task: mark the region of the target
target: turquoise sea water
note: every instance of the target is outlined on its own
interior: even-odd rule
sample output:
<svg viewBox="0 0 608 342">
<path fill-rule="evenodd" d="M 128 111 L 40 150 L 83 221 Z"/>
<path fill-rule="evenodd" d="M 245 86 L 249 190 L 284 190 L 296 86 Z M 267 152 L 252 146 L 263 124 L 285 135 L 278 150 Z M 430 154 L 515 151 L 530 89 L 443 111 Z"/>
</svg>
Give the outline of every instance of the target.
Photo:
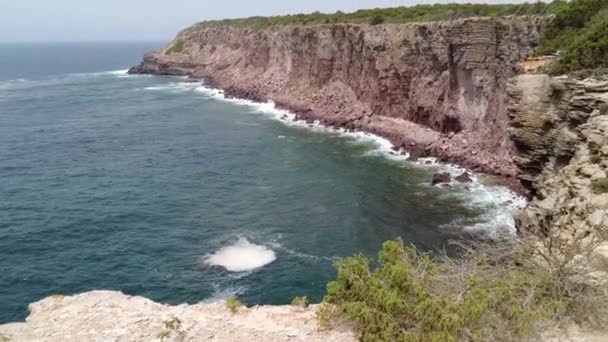
<svg viewBox="0 0 608 342">
<path fill-rule="evenodd" d="M 472 231 L 495 233 L 508 210 L 506 192 L 474 185 L 471 192 L 458 185 L 449 191 L 428 186 L 431 176 L 438 168 L 413 164 L 388 156 L 386 142 L 363 135 L 347 135 L 280 122 L 276 109 L 223 99 L 214 92 L 179 78 L 125 75 L 123 69 L 137 63 L 143 53 L 161 43 L 0 45 L 0 323 L 23 319 L 27 314 L 27 304 L 55 293 L 69 294 L 96 289 L 112 289 L 169 303 L 194 302 L 218 299 L 236 293 L 245 304 L 287 304 L 294 295 L 307 295 L 314 301 L 321 300 L 326 282 L 333 276 L 332 260 L 358 252 L 374 255 L 383 241 L 400 236 L 426 249 L 443 248 L 449 239 Z"/>
</svg>

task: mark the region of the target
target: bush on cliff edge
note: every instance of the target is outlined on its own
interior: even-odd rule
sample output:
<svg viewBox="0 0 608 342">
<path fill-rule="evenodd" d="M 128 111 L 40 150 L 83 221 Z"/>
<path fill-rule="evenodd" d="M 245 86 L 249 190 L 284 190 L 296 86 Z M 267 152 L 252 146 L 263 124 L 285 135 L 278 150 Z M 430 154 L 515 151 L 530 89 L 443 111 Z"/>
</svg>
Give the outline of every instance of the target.
<svg viewBox="0 0 608 342">
<path fill-rule="evenodd" d="M 557 273 L 530 266 L 502 250 L 498 253 L 489 249 L 472 252 L 461 259 L 438 258 L 426 253 L 422 253 L 413 246 L 404 246 L 401 240 L 385 242 L 379 256 L 377 268 L 371 268 L 372 261 L 361 254 L 336 262 L 337 278 L 328 284 L 326 297 L 317 313 L 321 326 L 327 326 L 339 318 L 348 320 L 358 333 L 362 341 L 513 341 L 532 336 L 542 330 L 538 328 L 567 314 L 584 318 L 586 305 L 591 301 L 603 305 L 608 304 L 606 298 L 597 301 L 592 287 L 570 282 Z"/>
<path fill-rule="evenodd" d="M 583 69 L 592 69 L 602 67 L 608 67 L 608 0 L 574 0 L 570 1 L 558 0 L 551 3 L 549 12 L 552 16 L 535 54 L 541 55 L 561 51 L 561 57 L 554 63 L 548 71 L 553 74 L 561 74 Z"/>
</svg>

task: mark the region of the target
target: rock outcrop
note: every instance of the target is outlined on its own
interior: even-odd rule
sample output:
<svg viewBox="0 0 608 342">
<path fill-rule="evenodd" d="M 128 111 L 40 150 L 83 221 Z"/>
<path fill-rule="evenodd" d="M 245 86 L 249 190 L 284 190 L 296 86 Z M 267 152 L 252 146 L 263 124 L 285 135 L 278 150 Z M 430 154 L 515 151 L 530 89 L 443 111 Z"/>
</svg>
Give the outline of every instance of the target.
<svg viewBox="0 0 608 342">
<path fill-rule="evenodd" d="M 471 18 L 442 22 L 376 25 L 334 24 L 311 26 L 285 26 L 260 29 L 227 26 L 195 27 L 184 31 L 166 48 L 146 55 L 140 65 L 131 69 L 131 73 L 146 73 L 168 75 L 185 75 L 206 80 L 209 84 L 224 90 L 227 95 L 262 101 L 272 100 L 278 105 L 296 112 L 301 119 L 323 122 L 328 125 L 372 132 L 388 138 L 397 146 L 407 150 L 414 149 L 475 170 L 513 178 L 518 172 L 511 159 L 512 145 L 507 136 L 506 81 L 519 71 L 518 63 L 529 54 L 538 41 L 544 22 L 543 17 L 519 16 L 499 18 Z M 174 43 L 180 46 L 179 52 L 175 52 Z"/>
<path fill-rule="evenodd" d="M 55 295 L 30 305 L 30 315 L 25 322 L 0 325 L 0 342 L 61 342 L 70 341 L 87 342 L 108 341 L 131 342 L 193 342 L 206 341 L 229 342 L 293 342 L 297 341 L 316 342 L 357 342 L 356 335 L 346 327 L 334 327 L 329 330 L 319 330 L 315 318 L 316 304 L 304 309 L 290 306 L 263 306 L 248 308 L 242 307 L 235 313 L 230 312 L 223 303 L 201 304 L 171 306 L 159 304 L 145 298 L 130 296 L 111 291 L 95 291 L 72 296 Z M 551 329 L 542 334 L 541 341 L 554 342 L 605 341 L 606 336 L 603 332 L 586 331 L 574 325 L 563 329 Z"/>
<path fill-rule="evenodd" d="M 521 171 L 520 177 L 533 192 L 534 197 L 526 209 L 516 215 L 520 231 L 525 234 L 552 240 L 544 244 L 559 254 L 573 254 L 582 253 L 586 250 L 590 252 L 591 269 L 608 275 L 608 243 L 604 242 L 608 237 L 608 140 L 608 78 L 579 80 L 564 76 L 556 77 L 540 74 L 529 74 L 515 77 L 509 84 L 510 105 L 509 114 L 511 120 L 509 132 L 516 146 L 515 161 Z M 588 247 L 600 244 L 593 252 Z"/>
<path fill-rule="evenodd" d="M 334 329 L 320 332 L 315 319 L 315 305 L 305 309 L 288 306 L 264 306 L 248 308 L 242 307 L 235 313 L 230 312 L 222 302 L 207 304 L 184 305 L 175 306 L 163 305 L 142 297 L 128 296 L 118 292 L 104 291 L 96 291 L 68 297 L 58 295 L 52 296 L 30 305 L 30 314 L 26 322 L 0 325 L 0 341 L 21 342 L 29 341 L 54 342 L 77 341 L 81 342 L 92 341 L 162 341 L 166 342 L 207 341 L 316 341 L 323 342 L 328 341 L 355 342 L 354 334 L 346 330 Z"/>
</svg>

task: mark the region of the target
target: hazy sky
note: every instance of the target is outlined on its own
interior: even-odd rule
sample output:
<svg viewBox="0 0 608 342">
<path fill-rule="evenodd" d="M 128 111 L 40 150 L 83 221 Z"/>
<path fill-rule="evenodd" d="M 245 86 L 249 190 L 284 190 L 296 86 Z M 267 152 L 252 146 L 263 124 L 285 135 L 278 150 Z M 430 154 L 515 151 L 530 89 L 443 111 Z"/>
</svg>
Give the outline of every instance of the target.
<svg viewBox="0 0 608 342">
<path fill-rule="evenodd" d="M 383 7 L 424 3 L 444 2 L 448 0 L 303 0 L 297 1 L 257 0 L 150 0 L 0 0 L 0 42 L 42 41 L 83 41 L 106 40 L 169 40 L 180 30 L 195 22 L 203 20 L 258 15 L 271 15 L 291 13 L 306 13 L 318 10 L 323 12 L 350 11 L 361 8 Z M 521 2 L 521 0 L 493 0 L 481 1 L 469 0 L 468 2 Z M 463 0 L 457 0 L 452 2 L 466 2 Z"/>
</svg>

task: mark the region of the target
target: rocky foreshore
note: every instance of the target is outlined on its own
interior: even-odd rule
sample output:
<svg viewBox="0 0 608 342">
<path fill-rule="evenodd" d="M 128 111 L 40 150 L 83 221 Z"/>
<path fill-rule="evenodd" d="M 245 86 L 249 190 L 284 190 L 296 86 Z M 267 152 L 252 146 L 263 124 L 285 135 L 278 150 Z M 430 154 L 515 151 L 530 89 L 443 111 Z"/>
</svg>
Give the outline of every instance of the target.
<svg viewBox="0 0 608 342">
<path fill-rule="evenodd" d="M 532 16 L 516 16 L 499 18 L 471 18 L 441 22 L 376 25 L 337 24 L 309 26 L 289 26 L 260 29 L 224 26 L 187 29 L 180 33 L 173 42 L 164 48 L 146 55 L 141 64 L 131 69 L 131 73 L 187 76 L 223 90 L 227 96 L 242 98 L 263 102 L 272 100 L 278 106 L 296 113 L 299 119 L 320 122 L 329 126 L 369 132 L 389 139 L 396 147 L 408 151 L 413 157 L 434 156 L 445 162 L 455 163 L 475 171 L 498 176 L 499 182 L 519 193 L 524 193 L 524 189 L 516 178 L 518 170 L 512 159 L 513 145 L 507 135 L 506 94 L 507 80 L 521 70 L 517 63 L 529 55 L 538 41 L 545 18 Z"/>
</svg>

